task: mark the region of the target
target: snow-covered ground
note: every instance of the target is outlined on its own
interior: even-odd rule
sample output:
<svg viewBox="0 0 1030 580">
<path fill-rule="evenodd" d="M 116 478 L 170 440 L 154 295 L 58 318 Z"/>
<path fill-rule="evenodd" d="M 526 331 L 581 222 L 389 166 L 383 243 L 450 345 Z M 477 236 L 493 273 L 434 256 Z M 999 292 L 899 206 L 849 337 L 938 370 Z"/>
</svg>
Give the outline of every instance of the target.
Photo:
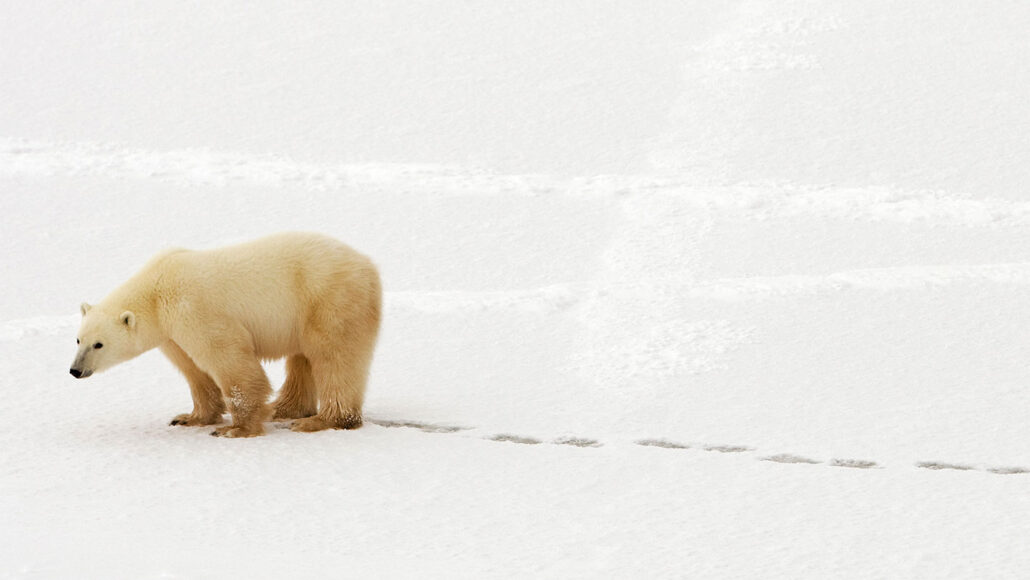
<svg viewBox="0 0 1030 580">
<path fill-rule="evenodd" d="M 127 2 L 11 2 L 0 8 L 0 268 L 5 282 L 0 304 L 0 578 L 481 578 L 1023 578 L 1030 572 L 1030 170 L 1030 5 L 1009 1 L 833 1 L 413 3 Z M 80 302 L 98 300 L 164 246 L 213 247 L 293 228 L 329 233 L 374 257 L 387 289 L 385 321 L 366 404 L 367 425 L 358 431 L 299 434 L 272 423 L 266 437 L 230 441 L 166 423 L 191 407 L 188 389 L 171 365 L 155 352 L 83 382 L 69 376 Z M 268 375 L 281 383 L 282 364 L 271 364 Z"/>
</svg>

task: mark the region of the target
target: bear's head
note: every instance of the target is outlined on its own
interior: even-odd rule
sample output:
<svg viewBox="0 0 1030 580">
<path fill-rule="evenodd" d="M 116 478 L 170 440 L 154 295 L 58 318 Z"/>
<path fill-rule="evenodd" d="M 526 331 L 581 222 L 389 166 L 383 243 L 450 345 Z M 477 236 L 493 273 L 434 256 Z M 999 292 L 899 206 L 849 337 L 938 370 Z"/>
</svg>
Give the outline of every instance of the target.
<svg viewBox="0 0 1030 580">
<path fill-rule="evenodd" d="M 96 307 L 83 303 L 81 307 L 82 319 L 77 338 L 78 350 L 69 372 L 76 378 L 86 378 L 96 372 L 100 372 L 137 356 L 143 352 L 139 347 L 136 315 L 130 311 L 111 312 L 108 308 L 101 306 Z"/>
</svg>

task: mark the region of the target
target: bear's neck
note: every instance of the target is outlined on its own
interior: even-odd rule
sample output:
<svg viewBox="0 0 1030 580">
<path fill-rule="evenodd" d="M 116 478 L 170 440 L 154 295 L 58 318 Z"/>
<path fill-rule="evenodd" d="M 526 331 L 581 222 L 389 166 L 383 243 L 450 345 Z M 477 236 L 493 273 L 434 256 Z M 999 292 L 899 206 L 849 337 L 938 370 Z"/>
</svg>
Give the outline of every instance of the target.
<svg viewBox="0 0 1030 580">
<path fill-rule="evenodd" d="M 158 305 L 163 298 L 163 289 L 160 283 L 160 277 L 146 269 L 132 277 L 105 297 L 98 305 L 116 317 L 127 311 L 133 312 L 136 320 L 136 349 L 140 354 L 157 347 L 164 343 L 166 339 L 159 323 Z"/>
<path fill-rule="evenodd" d="M 135 275 L 113 291 L 100 302 L 99 306 L 104 306 L 113 311 L 119 309 L 132 311 L 139 316 L 153 312 L 156 304 L 156 289 L 153 284 L 152 276 L 147 276 L 144 271 Z"/>
</svg>

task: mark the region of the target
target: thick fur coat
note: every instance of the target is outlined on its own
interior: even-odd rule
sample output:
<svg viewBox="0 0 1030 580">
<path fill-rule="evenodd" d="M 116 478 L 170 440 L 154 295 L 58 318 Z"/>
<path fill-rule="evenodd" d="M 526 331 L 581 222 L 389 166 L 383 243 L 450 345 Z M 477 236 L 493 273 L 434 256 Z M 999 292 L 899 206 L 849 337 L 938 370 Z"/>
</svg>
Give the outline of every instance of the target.
<svg viewBox="0 0 1030 580">
<path fill-rule="evenodd" d="M 134 276 L 93 307 L 83 303 L 78 351 L 70 373 L 81 379 L 158 347 L 185 376 L 193 397 L 194 411 L 174 417 L 172 425 L 208 425 L 218 423 L 226 409 L 232 414 L 232 425 L 217 428 L 213 435 L 244 437 L 263 434 L 263 422 L 269 419 L 296 419 L 291 428 L 296 431 L 314 431 L 330 428 L 359 428 L 367 379 L 380 324 L 382 293 L 378 271 L 368 258 L 332 238 L 317 234 L 284 233 L 229 247 L 199 251 L 173 249 L 155 256 Z M 275 402 L 267 403 L 272 390 L 260 361 L 287 357 L 285 382 Z"/>
</svg>

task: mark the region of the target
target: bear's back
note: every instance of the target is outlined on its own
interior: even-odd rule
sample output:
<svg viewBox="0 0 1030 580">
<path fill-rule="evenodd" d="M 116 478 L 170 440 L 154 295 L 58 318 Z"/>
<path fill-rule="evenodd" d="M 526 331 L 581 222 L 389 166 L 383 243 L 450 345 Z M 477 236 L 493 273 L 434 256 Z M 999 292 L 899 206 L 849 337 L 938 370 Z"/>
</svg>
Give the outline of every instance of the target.
<svg viewBox="0 0 1030 580">
<path fill-rule="evenodd" d="M 242 323 L 250 332 L 262 357 L 275 358 L 298 351 L 306 326 L 314 320 L 334 316 L 334 312 L 344 313 L 351 304 L 379 298 L 369 293 L 379 293 L 378 276 L 370 260 L 343 243 L 324 235 L 292 232 L 270 236 L 241 244 L 208 250 L 177 252 L 168 255 L 169 267 L 177 270 L 185 308 L 201 320 L 224 319 Z"/>
</svg>

